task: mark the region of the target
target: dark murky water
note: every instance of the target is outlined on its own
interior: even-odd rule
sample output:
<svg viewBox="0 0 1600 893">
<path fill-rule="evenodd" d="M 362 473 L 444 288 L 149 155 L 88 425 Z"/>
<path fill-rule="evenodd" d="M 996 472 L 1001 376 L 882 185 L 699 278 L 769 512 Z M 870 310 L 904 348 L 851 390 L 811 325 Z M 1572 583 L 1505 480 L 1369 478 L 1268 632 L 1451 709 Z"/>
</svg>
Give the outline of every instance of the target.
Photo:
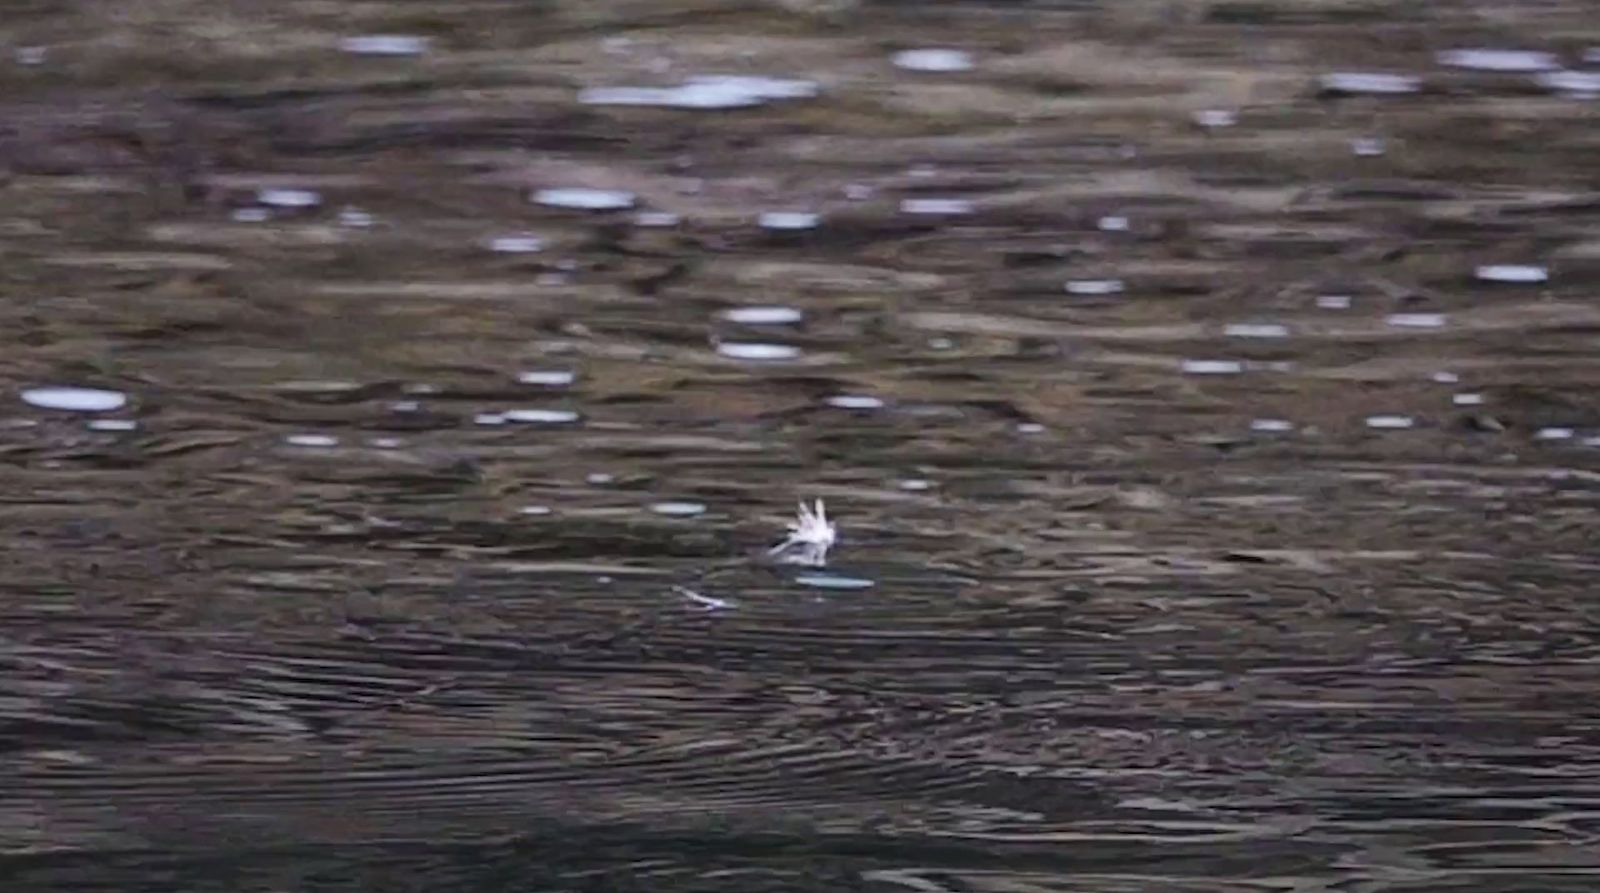
<svg viewBox="0 0 1600 893">
<path fill-rule="evenodd" d="M 0 331 L 6 332 L 0 650 L 0 867 L 8 891 L 658 890 L 1083 891 L 1588 891 L 1600 884 L 1600 606 L 1593 600 L 1600 479 L 1600 180 L 1594 83 L 1600 28 L 1585 3 L 971 3 L 631 2 L 221 5 L 168 0 L 139 5 L 11 3 L 0 25 Z M 800 496 L 826 498 L 843 537 L 824 576 L 761 561 Z"/>
</svg>

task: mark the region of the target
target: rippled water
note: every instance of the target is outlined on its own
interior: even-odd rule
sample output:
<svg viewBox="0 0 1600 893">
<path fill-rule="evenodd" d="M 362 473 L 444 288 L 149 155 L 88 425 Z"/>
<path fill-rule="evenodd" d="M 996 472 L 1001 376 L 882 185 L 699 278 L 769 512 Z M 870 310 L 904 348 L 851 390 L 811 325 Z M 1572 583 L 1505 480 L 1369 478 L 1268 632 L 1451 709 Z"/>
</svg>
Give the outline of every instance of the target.
<svg viewBox="0 0 1600 893">
<path fill-rule="evenodd" d="M 0 704 L 0 876 L 16 891 L 630 890 L 1113 891 L 1588 891 L 1600 884 L 1600 610 L 1594 598 L 1600 471 L 1600 225 L 1593 98 L 1600 38 L 1589 4 L 1221 3 L 605 2 L 221 6 L 172 0 L 117 9 L 19 2 L 0 21 L 0 323 L 7 333 Z M 825 569 L 767 560 L 800 499 L 824 498 L 841 536 Z"/>
</svg>

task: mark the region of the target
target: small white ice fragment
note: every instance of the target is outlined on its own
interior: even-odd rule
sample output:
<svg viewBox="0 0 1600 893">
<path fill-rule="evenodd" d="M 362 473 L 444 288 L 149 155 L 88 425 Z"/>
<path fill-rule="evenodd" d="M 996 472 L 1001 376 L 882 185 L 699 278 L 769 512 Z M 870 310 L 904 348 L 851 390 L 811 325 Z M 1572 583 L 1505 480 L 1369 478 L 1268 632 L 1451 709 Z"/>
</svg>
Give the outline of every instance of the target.
<svg viewBox="0 0 1600 893">
<path fill-rule="evenodd" d="M 838 395 L 827 398 L 826 404 L 838 408 L 857 410 L 868 410 L 881 408 L 885 405 L 882 399 L 868 395 Z"/>
<path fill-rule="evenodd" d="M 79 412 L 100 412 L 113 411 L 124 407 L 128 401 L 125 393 L 110 390 L 67 386 L 47 386 L 26 389 L 21 392 L 21 399 L 30 405 L 41 408 Z"/>
<path fill-rule="evenodd" d="M 634 219 L 635 225 L 644 228 L 669 228 L 677 226 L 681 223 L 681 216 L 675 213 L 656 211 L 645 211 L 637 214 Z"/>
<path fill-rule="evenodd" d="M 529 505 L 520 509 L 518 513 L 529 516 L 543 516 L 553 514 L 551 507 L 543 505 Z"/>
<path fill-rule="evenodd" d="M 1405 328 L 1443 328 L 1446 323 L 1446 315 L 1435 313 L 1398 313 L 1387 316 L 1386 321 L 1389 326 Z"/>
<path fill-rule="evenodd" d="M 1217 109 L 1207 109 L 1195 112 L 1192 116 L 1193 121 L 1199 126 L 1210 129 L 1233 127 L 1237 122 L 1237 114 L 1231 110 Z"/>
<path fill-rule="evenodd" d="M 859 590 L 874 587 L 876 583 L 870 579 L 850 577 L 830 574 L 807 574 L 795 577 L 795 582 L 801 585 L 816 588 L 843 590 Z"/>
<path fill-rule="evenodd" d="M 1501 283 L 1520 284 L 1534 284 L 1548 281 L 1548 272 L 1545 267 L 1529 265 L 1497 264 L 1478 266 L 1475 272 L 1476 277 L 1481 280 Z"/>
<path fill-rule="evenodd" d="M 807 212 L 777 211 L 761 213 L 758 219 L 758 225 L 763 229 L 779 231 L 797 231 L 813 229 L 818 226 L 820 219 L 818 214 Z"/>
<path fill-rule="evenodd" d="M 1420 80 L 1412 76 L 1378 73 L 1352 72 L 1338 72 L 1325 75 L 1320 79 L 1321 88 L 1325 91 L 1336 93 L 1370 95 L 1393 95 L 1415 93 L 1420 89 Z"/>
<path fill-rule="evenodd" d="M 349 228 L 367 228 L 372 226 L 375 218 L 370 213 L 351 207 L 347 207 L 340 210 L 337 220 L 339 225 Z"/>
<path fill-rule="evenodd" d="M 1458 393 L 1452 396 L 1452 401 L 1453 405 L 1462 406 L 1475 406 L 1484 404 L 1484 396 L 1479 393 Z"/>
<path fill-rule="evenodd" d="M 1282 419 L 1264 418 L 1253 419 L 1250 425 L 1252 431 L 1267 433 L 1280 433 L 1292 431 L 1294 426 L 1290 421 Z"/>
<path fill-rule="evenodd" d="M 535 370 L 520 372 L 517 377 L 518 382 L 522 384 L 556 387 L 561 387 L 570 385 L 575 381 L 576 373 L 570 370 Z"/>
<path fill-rule="evenodd" d="M 873 194 L 873 188 L 864 184 L 847 184 L 843 189 L 843 194 L 848 200 L 855 201 L 864 201 L 870 198 Z"/>
<path fill-rule="evenodd" d="M 1097 221 L 1097 228 L 1102 231 L 1107 232 L 1126 232 L 1129 228 L 1129 220 L 1127 217 L 1118 215 L 1104 216 Z"/>
<path fill-rule="evenodd" d="M 1360 157 L 1374 157 L 1383 156 L 1386 151 L 1386 144 L 1382 139 L 1369 137 L 1367 138 L 1358 138 L 1351 141 L 1351 150 L 1354 155 Z"/>
<path fill-rule="evenodd" d="M 1573 429 L 1565 427 L 1545 427 L 1538 430 L 1534 435 L 1536 440 L 1565 440 L 1573 438 L 1576 435 Z"/>
<path fill-rule="evenodd" d="M 515 234 L 496 237 L 491 240 L 489 246 L 491 251 L 499 253 L 533 253 L 541 251 L 544 246 L 543 239 L 530 234 Z"/>
<path fill-rule="evenodd" d="M 1232 323 L 1224 326 L 1224 335 L 1228 337 L 1263 339 L 1276 339 L 1288 337 L 1290 333 L 1287 325 L 1272 323 Z"/>
<path fill-rule="evenodd" d="M 1549 52 L 1482 48 L 1465 48 L 1442 51 L 1436 54 L 1436 60 L 1440 65 L 1474 70 L 1498 72 L 1538 72 L 1559 68 L 1559 63 L 1555 55 Z"/>
<path fill-rule="evenodd" d="M 892 62 L 896 67 L 906 70 L 924 72 L 959 72 L 971 70 L 974 66 L 973 58 L 970 53 L 960 50 L 941 48 L 925 48 L 899 51 L 892 58 Z"/>
<path fill-rule="evenodd" d="M 123 432 L 137 430 L 138 424 L 136 420 L 128 419 L 92 419 L 87 422 L 87 427 L 92 430 L 100 431 Z"/>
<path fill-rule="evenodd" d="M 1600 72 L 1564 70 L 1541 73 L 1535 76 L 1538 83 L 1545 88 L 1562 93 L 1576 94 L 1581 97 L 1592 97 L 1600 93 Z"/>
<path fill-rule="evenodd" d="M 899 206 L 901 213 L 917 215 L 963 215 L 972 213 L 974 207 L 972 201 L 955 198 L 917 198 L 903 200 Z"/>
<path fill-rule="evenodd" d="M 1044 425 L 1037 423 L 1027 422 L 1025 423 L 1020 423 L 1015 427 L 1018 433 L 1029 435 L 1043 433 L 1046 429 Z"/>
<path fill-rule="evenodd" d="M 585 479 L 588 484 L 595 485 L 605 485 L 615 482 L 615 477 L 613 474 L 601 472 L 594 472 L 587 475 Z"/>
<path fill-rule="evenodd" d="M 1406 429 L 1414 427 L 1414 419 L 1410 416 L 1385 414 L 1366 417 L 1366 424 L 1369 428 L 1378 429 Z"/>
<path fill-rule="evenodd" d="M 402 446 L 403 442 L 399 438 L 389 437 L 377 437 L 369 440 L 369 445 L 378 449 L 396 449 Z"/>
<path fill-rule="evenodd" d="M 733 359 L 765 361 L 790 360 L 798 358 L 801 354 L 801 349 L 793 345 L 745 342 L 724 342 L 717 345 L 717 353 Z"/>
<path fill-rule="evenodd" d="M 802 311 L 796 308 L 785 306 L 771 305 L 769 306 L 749 306 L 732 308 L 722 311 L 721 317 L 730 322 L 751 325 L 782 325 L 799 323 L 803 317 Z"/>
<path fill-rule="evenodd" d="M 427 51 L 430 45 L 428 38 L 412 35 L 376 34 L 348 37 L 341 40 L 339 46 L 342 51 L 356 55 L 399 56 L 419 55 Z"/>
<path fill-rule="evenodd" d="M 1316 298 L 1316 306 L 1322 309 L 1334 309 L 1341 310 L 1348 309 L 1352 306 L 1353 300 L 1351 296 L 1347 295 L 1321 295 Z"/>
<path fill-rule="evenodd" d="M 328 435 L 306 434 L 287 435 L 285 442 L 290 445 L 299 447 L 318 448 L 333 447 L 339 444 L 338 438 Z"/>
<path fill-rule="evenodd" d="M 1181 366 L 1181 371 L 1187 374 L 1206 375 L 1235 375 L 1243 372 L 1243 363 L 1235 360 L 1183 360 Z"/>
<path fill-rule="evenodd" d="M 507 420 L 503 414 L 497 413 L 485 412 L 474 415 L 474 423 L 481 426 L 498 426 L 506 424 Z"/>
<path fill-rule="evenodd" d="M 651 511 L 662 515 L 676 517 L 690 517 L 702 514 L 708 509 L 703 503 L 688 501 L 663 501 L 654 503 L 650 507 Z"/>
<path fill-rule="evenodd" d="M 1433 373 L 1430 377 L 1431 381 L 1442 384 L 1449 384 L 1458 383 L 1460 379 L 1459 375 L 1453 372 L 1445 371 L 1440 371 Z"/>
<path fill-rule="evenodd" d="M 1123 293 L 1125 284 L 1119 279 L 1092 279 L 1090 280 L 1071 280 L 1065 283 L 1065 291 L 1070 294 L 1084 296 L 1100 296 Z"/>
<path fill-rule="evenodd" d="M 930 490 L 933 486 L 933 482 L 926 479 L 906 479 L 899 481 L 898 486 L 901 490 L 916 492 Z"/>
<path fill-rule="evenodd" d="M 504 413 L 505 419 L 510 422 L 540 424 L 566 424 L 575 422 L 579 420 L 579 413 L 570 410 L 548 409 L 514 409 Z"/>
<path fill-rule="evenodd" d="M 535 203 L 551 207 L 597 211 L 632 209 L 637 199 L 631 191 L 607 190 L 579 187 L 542 189 L 535 192 L 531 198 Z"/>
<path fill-rule="evenodd" d="M 322 203 L 321 194 L 311 190 L 283 188 L 264 188 L 257 191 L 256 199 L 259 204 L 270 207 L 290 209 L 303 209 L 317 207 Z"/>
</svg>

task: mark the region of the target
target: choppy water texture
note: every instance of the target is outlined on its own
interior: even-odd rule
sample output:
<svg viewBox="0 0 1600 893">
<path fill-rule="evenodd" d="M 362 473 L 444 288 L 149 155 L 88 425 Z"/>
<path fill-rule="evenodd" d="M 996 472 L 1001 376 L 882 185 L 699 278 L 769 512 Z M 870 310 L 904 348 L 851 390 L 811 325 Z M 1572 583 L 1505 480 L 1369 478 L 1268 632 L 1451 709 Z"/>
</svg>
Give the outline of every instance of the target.
<svg viewBox="0 0 1600 893">
<path fill-rule="evenodd" d="M 1600 189 L 1595 122 L 1600 26 L 1587 2 L 733 2 L 19 3 L 0 17 L 0 330 L 4 330 L 0 548 L 0 871 L 8 891 L 658 890 L 1115 891 L 1590 891 L 1600 884 L 1596 506 L 1600 496 Z M 826 570 L 764 565 L 799 497 L 825 499 L 842 537 Z"/>
</svg>

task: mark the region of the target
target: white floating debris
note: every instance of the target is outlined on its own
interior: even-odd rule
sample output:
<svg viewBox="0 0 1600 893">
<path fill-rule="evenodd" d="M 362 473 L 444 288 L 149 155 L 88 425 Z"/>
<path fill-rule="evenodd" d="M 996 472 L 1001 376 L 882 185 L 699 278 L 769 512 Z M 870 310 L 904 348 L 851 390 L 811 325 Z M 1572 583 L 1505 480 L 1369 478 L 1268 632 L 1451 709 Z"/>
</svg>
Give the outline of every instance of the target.
<svg viewBox="0 0 1600 893">
<path fill-rule="evenodd" d="M 1563 70 L 1541 73 L 1535 76 L 1538 84 L 1548 89 L 1564 93 L 1576 94 L 1585 97 L 1592 97 L 1600 93 L 1600 72 Z"/>
<path fill-rule="evenodd" d="M 1015 428 L 1018 433 L 1029 435 L 1044 433 L 1046 429 L 1044 425 L 1032 422 L 1019 423 Z"/>
<path fill-rule="evenodd" d="M 836 395 L 826 399 L 828 405 L 838 408 L 857 410 L 869 410 L 882 408 L 885 404 L 882 399 L 868 395 Z"/>
<path fill-rule="evenodd" d="M 801 348 L 791 345 L 770 343 L 724 342 L 717 345 L 717 353 L 733 359 L 766 361 L 787 360 L 798 358 L 801 354 Z"/>
<path fill-rule="evenodd" d="M 530 516 L 543 516 L 552 514 L 553 511 L 551 507 L 543 505 L 530 505 L 524 507 L 519 510 L 519 514 Z"/>
<path fill-rule="evenodd" d="M 717 610 L 731 607 L 732 603 L 726 600 L 703 595 L 697 591 L 680 586 L 671 586 L 672 591 L 710 610 Z"/>
<path fill-rule="evenodd" d="M 576 411 L 553 409 L 514 409 L 504 413 L 505 418 L 508 422 L 542 424 L 566 424 L 575 422 L 579 420 L 579 415 Z"/>
<path fill-rule="evenodd" d="M 292 446 L 314 448 L 324 448 L 338 446 L 339 438 L 329 435 L 307 434 L 297 434 L 285 437 L 285 443 Z"/>
<path fill-rule="evenodd" d="M 1129 230 L 1130 223 L 1128 218 L 1124 216 L 1113 215 L 1111 216 L 1102 216 L 1097 222 L 1097 228 L 1102 231 L 1107 232 L 1124 232 Z"/>
<path fill-rule="evenodd" d="M 248 223 L 264 222 L 269 219 L 270 215 L 267 209 L 259 207 L 244 207 L 233 210 L 230 216 L 234 221 Z"/>
<path fill-rule="evenodd" d="M 518 382 L 522 384 L 556 387 L 562 387 L 570 385 L 575 381 L 576 373 L 570 370 L 535 370 L 520 372 L 517 377 Z"/>
<path fill-rule="evenodd" d="M 847 184 L 843 189 L 843 194 L 848 200 L 855 201 L 864 201 L 872 197 L 874 190 L 870 186 L 863 184 Z"/>
<path fill-rule="evenodd" d="M 787 525 L 788 532 L 785 539 L 768 550 L 768 554 L 776 556 L 785 563 L 795 563 L 821 567 L 826 564 L 827 553 L 835 543 L 837 536 L 836 526 L 828 520 L 823 500 L 818 498 L 813 505 L 807 505 L 803 500 L 799 503 L 796 520 Z"/>
<path fill-rule="evenodd" d="M 413 413 L 421 410 L 421 402 L 413 400 L 406 400 L 402 401 L 394 401 L 388 404 L 388 407 L 391 411 L 399 413 Z"/>
<path fill-rule="evenodd" d="M 971 70 L 974 66 L 972 54 L 960 50 L 940 48 L 925 48 L 900 51 L 894 54 L 891 61 L 896 67 L 906 70 L 924 72 L 959 72 Z"/>
<path fill-rule="evenodd" d="M 1412 76 L 1378 73 L 1348 72 L 1338 72 L 1322 76 L 1320 83 L 1323 90 L 1336 93 L 1371 95 L 1393 95 L 1415 93 L 1420 89 L 1420 80 Z"/>
<path fill-rule="evenodd" d="M 1438 52 L 1435 59 L 1440 65 L 1474 70 L 1498 72 L 1531 72 L 1548 71 L 1560 67 L 1556 56 L 1550 52 L 1481 48 L 1466 48 Z"/>
<path fill-rule="evenodd" d="M 929 348 L 941 351 L 953 349 L 956 345 L 955 341 L 948 337 L 939 336 L 928 339 L 927 344 Z"/>
<path fill-rule="evenodd" d="M 869 579 L 829 574 L 810 574 L 797 576 L 795 582 L 801 585 L 816 588 L 840 590 L 860 590 L 875 587 L 875 582 Z"/>
<path fill-rule="evenodd" d="M 799 323 L 803 317 L 803 312 L 796 308 L 778 305 L 729 308 L 721 313 L 723 319 L 735 323 L 753 325 L 782 325 Z"/>
<path fill-rule="evenodd" d="M 630 192 L 615 190 L 607 190 L 579 187 L 542 189 L 535 192 L 531 198 L 535 203 L 551 207 L 597 211 L 631 209 L 637 201 L 635 195 Z"/>
<path fill-rule="evenodd" d="M 137 430 L 138 424 L 136 420 L 128 419 L 92 419 L 87 422 L 86 426 L 93 431 L 124 432 Z"/>
<path fill-rule="evenodd" d="M 370 213 L 351 207 L 345 207 L 339 213 L 337 219 L 338 225 L 350 228 L 370 228 L 374 222 L 374 217 Z"/>
<path fill-rule="evenodd" d="M 431 44 L 427 38 L 413 35 L 376 34 L 350 37 L 342 39 L 339 44 L 341 50 L 348 53 L 360 55 L 391 56 L 408 56 L 424 54 Z"/>
<path fill-rule="evenodd" d="M 678 226 L 681 222 L 681 216 L 675 213 L 656 211 L 639 212 L 634 219 L 635 225 L 644 228 L 669 228 Z"/>
<path fill-rule="evenodd" d="M 517 234 L 497 237 L 493 238 L 489 244 L 490 251 L 500 253 L 534 253 L 544 250 L 544 241 L 540 238 L 530 234 Z"/>
<path fill-rule="evenodd" d="M 1210 129 L 1233 127 L 1237 122 L 1237 115 L 1234 111 L 1222 109 L 1207 109 L 1196 111 L 1192 116 L 1192 120 L 1199 126 Z"/>
<path fill-rule="evenodd" d="M 1451 384 L 1460 382 L 1460 376 L 1455 373 L 1447 371 L 1439 371 L 1432 374 L 1430 378 L 1433 382 L 1443 384 Z"/>
<path fill-rule="evenodd" d="M 931 480 L 917 478 L 919 479 L 904 479 L 898 482 L 899 489 L 907 491 L 917 492 L 929 490 L 934 486 Z"/>
<path fill-rule="evenodd" d="M 43 64 L 46 60 L 47 48 L 40 46 L 26 46 L 15 48 L 14 59 L 17 64 L 27 66 L 35 66 Z"/>
<path fill-rule="evenodd" d="M 1353 139 L 1350 144 L 1353 155 L 1360 157 L 1374 157 L 1383 156 L 1386 151 L 1386 145 L 1383 139 L 1371 137 Z"/>
<path fill-rule="evenodd" d="M 1287 420 L 1271 418 L 1260 418 L 1252 420 L 1250 424 L 1251 431 L 1266 433 L 1282 433 L 1292 431 L 1294 427 L 1293 423 Z"/>
<path fill-rule="evenodd" d="M 474 423 L 481 426 L 498 426 L 506 424 L 507 420 L 503 414 L 497 413 L 485 412 L 474 415 Z"/>
<path fill-rule="evenodd" d="M 1321 309 L 1332 309 L 1341 310 L 1348 309 L 1352 306 L 1353 300 L 1351 296 L 1347 295 L 1319 295 L 1316 299 L 1316 306 Z"/>
<path fill-rule="evenodd" d="M 817 96 L 820 91 L 817 81 L 734 75 L 705 75 L 692 78 L 680 85 L 669 87 L 601 87 L 582 90 L 577 98 L 581 104 L 607 106 L 642 106 L 702 110 L 736 109 L 757 106 L 771 101 L 810 98 Z"/>
<path fill-rule="evenodd" d="M 1524 265 L 1498 264 L 1477 267 L 1475 274 L 1478 279 L 1486 281 L 1515 284 L 1534 284 L 1548 281 L 1548 270 L 1542 266 Z"/>
<path fill-rule="evenodd" d="M 1065 283 L 1065 291 L 1070 294 L 1084 296 L 1099 296 L 1123 293 L 1124 289 L 1124 282 L 1119 279 L 1093 279 L 1091 280 L 1071 280 Z"/>
<path fill-rule="evenodd" d="M 963 215 L 972 213 L 975 207 L 970 200 L 954 198 L 916 198 L 903 200 L 899 207 L 901 213 L 919 215 Z"/>
<path fill-rule="evenodd" d="M 1414 427 L 1414 419 L 1408 416 L 1400 415 L 1374 415 L 1366 418 L 1367 427 L 1375 429 L 1406 429 Z"/>
<path fill-rule="evenodd" d="M 1453 405 L 1462 406 L 1473 406 L 1482 405 L 1485 401 L 1484 395 L 1477 393 L 1458 393 L 1452 396 L 1452 401 Z"/>
<path fill-rule="evenodd" d="M 303 209 L 317 207 L 322 203 L 321 194 L 311 190 L 282 188 L 264 188 L 257 191 L 256 199 L 259 204 L 270 207 L 290 209 Z"/>
<path fill-rule="evenodd" d="M 1444 314 L 1432 313 L 1397 313 L 1387 316 L 1386 321 L 1389 326 L 1405 328 L 1443 328 L 1447 322 Z"/>
<path fill-rule="evenodd" d="M 1276 339 L 1288 337 L 1290 333 L 1287 325 L 1272 323 L 1234 323 L 1225 325 L 1223 334 L 1229 337 L 1265 339 Z"/>
<path fill-rule="evenodd" d="M 1538 430 L 1533 437 L 1538 440 L 1565 440 L 1572 439 L 1575 435 L 1574 429 L 1565 427 L 1545 427 Z"/>
<path fill-rule="evenodd" d="M 1242 373 L 1244 369 L 1243 362 L 1232 360 L 1183 360 L 1181 366 L 1181 371 L 1187 374 L 1208 375 L 1233 375 Z"/>
<path fill-rule="evenodd" d="M 807 212 L 777 211 L 779 212 L 763 212 L 758 219 L 758 224 L 762 229 L 781 231 L 798 231 L 816 228 L 819 224 L 820 218 L 818 214 Z"/>
<path fill-rule="evenodd" d="M 118 410 L 128 403 L 125 393 L 110 390 L 67 386 L 47 386 L 25 389 L 19 395 L 25 403 L 40 408 L 80 412 L 104 412 Z"/>
<path fill-rule="evenodd" d="M 378 449 L 395 449 L 399 448 L 403 445 L 403 441 L 398 438 L 390 437 L 377 437 L 369 440 L 369 445 Z"/>
<path fill-rule="evenodd" d="M 403 388 L 404 393 L 415 395 L 433 395 L 442 393 L 443 389 L 437 384 L 425 382 L 414 382 L 405 384 Z M 353 389 L 358 386 L 352 383 L 349 389 Z"/>
<path fill-rule="evenodd" d="M 606 485 L 615 482 L 615 475 L 609 473 L 599 472 L 594 472 L 587 475 L 585 479 L 588 484 L 595 485 Z"/>
<path fill-rule="evenodd" d="M 698 502 L 686 501 L 662 501 L 651 504 L 650 510 L 661 515 L 677 517 L 689 517 L 703 514 L 707 509 L 706 505 Z"/>
</svg>

